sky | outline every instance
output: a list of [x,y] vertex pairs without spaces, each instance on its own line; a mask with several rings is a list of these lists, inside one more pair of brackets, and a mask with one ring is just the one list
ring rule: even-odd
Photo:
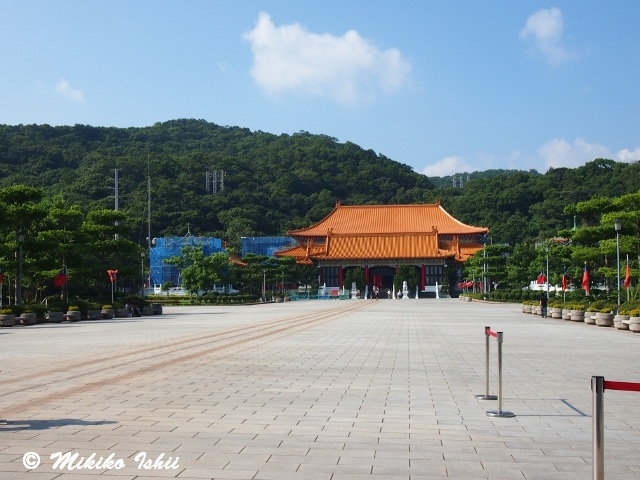
[[496,169],[536,170],[542,173],[558,167],[575,168],[599,157],[628,162],[640,160],[640,1],[531,1],[347,0],[230,0],[0,0],[0,124],[31,124],[141,127],[180,118],[202,119],[223,126],[237,126],[275,134],[308,132],[350,141],[432,177]]

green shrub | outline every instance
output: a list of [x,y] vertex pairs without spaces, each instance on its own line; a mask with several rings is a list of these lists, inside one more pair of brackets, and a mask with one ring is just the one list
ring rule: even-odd
[[621,304],[620,309],[620,314],[625,315],[629,315],[629,311],[636,309],[640,309],[640,300],[630,300]]
[[[73,303],[81,313],[83,316],[88,314],[87,313],[90,308],[90,304],[88,301],[80,299],[75,299]],[[71,310],[71,306],[70,305],[69,310]]]
[[44,319],[47,311],[48,311],[48,307],[46,305],[42,304],[31,304],[26,307],[25,308],[25,312],[28,312],[35,313],[37,318],[42,319]]

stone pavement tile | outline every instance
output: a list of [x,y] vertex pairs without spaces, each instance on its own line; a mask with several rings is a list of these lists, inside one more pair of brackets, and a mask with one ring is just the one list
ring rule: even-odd
[[349,465],[334,465],[312,464],[301,464],[297,471],[300,473],[333,473],[334,475],[343,474],[350,474],[371,475],[371,466]]
[[292,455],[274,454],[269,458],[268,463],[294,464],[299,465],[303,463],[313,465],[311,464],[322,465],[334,465],[338,464],[339,456],[320,456]]
[[[136,475],[116,474],[115,472],[111,473],[104,473],[96,472],[95,474],[89,473],[80,473],[73,471],[75,472],[57,472],[52,474],[55,475],[55,480],[98,480],[96,479],[105,480],[138,480],[140,477]],[[37,474],[30,472],[28,478],[30,479],[35,478],[38,480]],[[8,480],[10,480],[9,476]]]
[[252,480],[331,480],[335,478],[331,473],[287,472],[285,477],[281,472],[273,472],[259,471]]
[[[207,471],[208,477],[188,476],[186,470],[183,476],[179,476],[175,478],[195,478],[222,479],[245,480],[249,480],[254,479],[257,473],[257,470],[216,470],[212,469]],[[200,472],[199,470],[195,470],[195,472]]]
[[249,470],[279,472],[284,476],[289,472],[296,472],[301,465],[297,463],[265,463],[254,461],[248,461],[241,458],[237,459],[232,459],[224,468],[225,471],[232,470]]
[[[370,474],[359,474],[339,473],[335,473],[331,478],[331,480],[371,480],[372,478],[376,480],[410,480],[410,477],[407,475],[396,474],[392,475],[375,475],[375,477]],[[431,477],[432,479],[437,478],[444,478],[441,476],[437,476],[435,477]]]
[[409,459],[395,458],[385,457],[381,458],[375,457],[376,458],[362,457],[340,457],[338,464],[341,465],[357,465],[370,466],[375,473],[375,467],[388,467],[388,468],[401,470],[409,467],[410,465]]
[[275,449],[271,447],[259,446],[249,446],[242,449],[240,453],[244,454],[261,455],[281,455],[288,456],[286,455],[299,456],[305,456],[311,451],[307,448],[301,447],[303,448],[287,448],[279,447]]

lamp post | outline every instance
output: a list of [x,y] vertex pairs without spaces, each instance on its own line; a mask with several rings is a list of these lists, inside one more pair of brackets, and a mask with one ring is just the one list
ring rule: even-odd
[[144,291],[145,287],[144,280],[144,262],[145,254],[143,250],[140,255],[141,255],[141,294],[143,302],[144,300]]
[[263,287],[262,291],[263,295],[263,302],[266,302],[266,270],[263,270]]
[[621,229],[621,220],[617,219],[614,222],[614,226],[616,233],[617,260],[617,313],[619,313],[620,305],[620,258],[619,237],[619,233]]
[[22,287],[21,285],[22,281],[22,277],[23,249],[22,251],[25,235],[21,231],[16,234],[18,246],[18,268],[16,282],[16,305],[22,305]]
[[549,246],[547,245],[545,246],[546,260],[546,279],[545,277],[546,283],[546,296],[548,300],[549,298]]

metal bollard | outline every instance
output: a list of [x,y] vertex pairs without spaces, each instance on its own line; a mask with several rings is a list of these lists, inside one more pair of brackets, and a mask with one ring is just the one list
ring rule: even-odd
[[502,354],[503,332],[497,332],[498,346],[498,398],[497,396],[498,404],[498,409],[496,410],[486,412],[487,416],[494,417],[501,417],[508,418],[516,416],[513,412],[507,411],[502,410]]
[[604,377],[598,376],[592,376],[591,385],[593,399],[592,404],[593,408],[592,417],[592,429],[593,465],[593,480],[604,480],[604,385],[605,381]]
[[498,396],[489,394],[489,367],[490,345],[490,326],[485,326],[486,353],[485,356],[485,394],[481,394],[475,395],[476,398],[482,400],[496,400]]

